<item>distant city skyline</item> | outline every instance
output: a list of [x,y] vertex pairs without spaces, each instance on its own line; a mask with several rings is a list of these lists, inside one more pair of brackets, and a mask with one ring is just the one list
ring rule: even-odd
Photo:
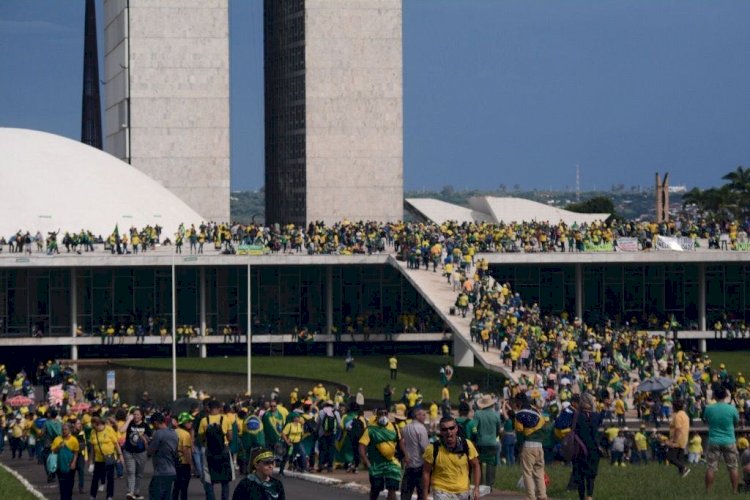
[[[750,94],[745,91],[750,71],[744,48],[750,47],[746,21],[750,16],[750,2],[735,0],[718,3],[693,0],[648,1],[576,0],[565,2],[508,0],[404,0],[404,189],[440,190],[442,186],[488,190],[519,185],[523,190],[576,188],[576,165],[580,166],[581,190],[608,189],[614,184],[653,186],[654,172],[670,172],[670,184],[704,188],[722,184],[721,176],[741,165],[750,167]],[[60,2],[52,0],[3,0],[0,4],[0,126],[33,128],[80,139],[80,124],[85,2]],[[232,191],[258,189],[264,183],[262,1],[230,0],[231,116]],[[103,3],[97,0],[101,58]]]

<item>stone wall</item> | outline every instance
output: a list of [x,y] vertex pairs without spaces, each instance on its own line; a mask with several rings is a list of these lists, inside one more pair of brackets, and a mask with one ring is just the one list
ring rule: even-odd
[[403,91],[402,12],[401,0],[305,0],[306,161],[307,219],[332,222],[344,219],[389,221],[403,219]]
[[122,0],[105,0],[105,110],[106,150],[119,158],[124,159],[165,186],[208,220],[229,220],[229,75],[228,0],[130,0],[128,9]]

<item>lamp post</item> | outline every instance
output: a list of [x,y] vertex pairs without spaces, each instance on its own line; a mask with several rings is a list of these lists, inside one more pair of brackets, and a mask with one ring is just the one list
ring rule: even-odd
[[172,338],[172,388],[173,400],[177,400],[177,355],[176,332],[176,286],[175,263],[174,254],[172,258],[171,280],[172,308],[171,314],[172,318],[171,332]]
[[253,335],[253,300],[252,289],[250,281],[250,265],[248,262],[247,269],[247,329],[245,330],[247,333],[247,390],[248,394],[253,394],[253,389],[252,361],[253,343],[252,339]]

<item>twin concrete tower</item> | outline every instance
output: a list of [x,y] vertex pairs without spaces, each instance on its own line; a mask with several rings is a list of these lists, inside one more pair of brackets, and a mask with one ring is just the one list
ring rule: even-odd
[[[264,4],[265,155],[266,223],[304,223],[320,220],[330,223],[344,219],[388,221],[403,218],[403,129],[402,0],[266,0]],[[105,150],[162,183],[209,221],[230,220],[229,48],[228,0],[104,0],[105,68]]]

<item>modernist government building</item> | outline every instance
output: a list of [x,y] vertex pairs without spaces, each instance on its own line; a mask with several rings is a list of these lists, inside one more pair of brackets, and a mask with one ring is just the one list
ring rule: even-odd
[[[374,351],[396,341],[418,352],[452,341],[457,365],[471,365],[479,354],[469,341],[467,325],[448,313],[454,299],[428,279],[433,273],[410,270],[393,255],[224,255],[212,250],[202,255],[176,255],[170,246],[137,255],[111,255],[99,245],[94,253],[49,255],[0,252],[0,345],[23,358],[147,355],[164,349],[157,329],[190,326],[197,334],[181,352],[203,356],[224,352],[232,342],[244,342],[249,331],[259,350],[272,351],[295,340],[294,331],[303,328],[318,332],[314,347],[333,355],[355,342],[368,342]],[[105,236],[132,226],[160,225],[170,238],[179,225],[229,220],[229,83],[228,0],[104,0],[104,105],[100,147],[28,130],[0,129],[0,163],[8,195],[0,199],[0,236],[7,238],[21,232],[88,231]],[[396,221],[404,218],[403,179],[402,0],[266,0],[264,7],[265,149],[266,224],[306,224],[311,221],[371,220]],[[685,339],[713,338],[710,326],[725,313],[750,322],[750,262],[742,252],[702,251],[682,252],[488,254],[492,273],[548,313],[566,312],[587,320],[674,315],[683,327]],[[116,328],[156,325],[142,346],[131,336],[104,346],[98,332],[107,324]],[[442,218],[415,201],[406,203],[410,211],[426,219],[473,218],[473,210],[455,211]],[[22,195],[29,184],[35,186],[35,204]],[[237,335],[225,340],[223,329],[229,328]],[[482,202],[491,217],[492,201]]]

